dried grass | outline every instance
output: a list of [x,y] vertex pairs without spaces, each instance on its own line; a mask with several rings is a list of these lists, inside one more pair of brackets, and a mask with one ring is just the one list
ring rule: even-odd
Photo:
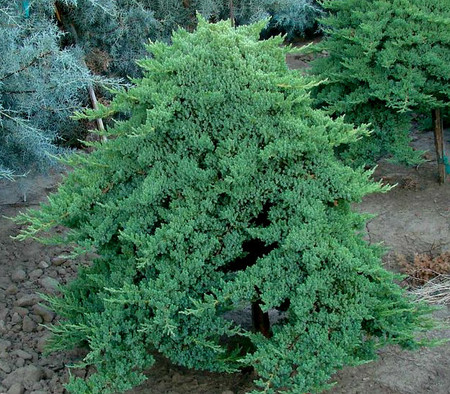
[[435,304],[439,304],[443,305],[446,304],[450,304],[450,275],[442,275],[435,278],[428,282],[423,286],[415,289],[410,292],[415,296],[417,301],[424,301],[428,303]]
[[408,261],[404,255],[398,255],[397,259],[401,267],[402,272],[408,275],[405,282],[411,289],[410,291],[418,301],[424,301],[433,304],[450,304],[450,252],[446,252],[436,256],[431,255],[431,253],[415,254],[413,262]]

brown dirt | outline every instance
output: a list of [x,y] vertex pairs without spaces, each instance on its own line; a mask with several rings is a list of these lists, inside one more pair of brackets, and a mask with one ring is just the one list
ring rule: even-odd
[[[286,63],[290,69],[299,69],[302,73],[306,69],[310,69],[310,63],[314,58],[314,54],[309,54],[299,53],[300,49],[306,46],[316,44],[320,42],[322,38],[321,37],[317,37],[313,39],[300,39],[297,41],[290,44],[294,50],[292,53],[287,54],[286,59]],[[294,51],[298,50],[298,52]]]

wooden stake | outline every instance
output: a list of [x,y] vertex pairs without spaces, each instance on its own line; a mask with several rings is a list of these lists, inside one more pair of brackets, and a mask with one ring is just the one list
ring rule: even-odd
[[231,27],[235,27],[235,23],[234,8],[233,0],[229,0],[229,8],[230,14]]
[[433,117],[434,133],[435,141],[436,155],[438,167],[439,183],[442,184],[445,182],[446,176],[446,170],[444,160],[445,155],[444,146],[443,123],[443,118],[441,112],[442,111],[438,108],[433,110]]
[[[98,110],[98,103],[95,92],[93,88],[92,84],[88,83],[88,90],[93,110]],[[102,132],[105,130],[104,124],[102,118],[97,118],[96,121],[97,125],[97,129]],[[73,24],[71,22],[69,26],[70,26],[76,44],[77,46],[79,41],[77,32]],[[60,23],[62,23],[62,13],[55,2],[55,13],[57,18]],[[107,137],[102,135],[102,140],[103,142],[107,141]],[[83,65],[87,68],[87,64],[83,58],[82,61]]]
[[[95,92],[92,85],[90,83],[88,86],[88,90],[91,101],[92,106],[94,110],[98,110],[98,103]],[[97,118],[96,121],[98,130],[102,132],[105,130],[104,126],[103,121],[101,118]],[[107,137],[106,136],[102,136],[102,141],[106,141]]]

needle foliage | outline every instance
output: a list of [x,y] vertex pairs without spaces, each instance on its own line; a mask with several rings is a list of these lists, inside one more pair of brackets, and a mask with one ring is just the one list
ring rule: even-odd
[[[196,25],[196,11],[211,20],[221,20],[230,16],[230,2],[226,0],[67,0],[53,1],[49,0],[9,1],[1,0],[0,5],[0,47],[3,62],[0,66],[0,177],[9,178],[32,171],[43,172],[55,165],[54,155],[62,152],[61,144],[74,142],[86,134],[86,127],[70,118],[74,111],[90,104],[87,91],[88,85],[118,83],[110,80],[94,78],[92,73],[108,78],[114,77],[124,78],[141,76],[141,68],[137,66],[136,60],[146,55],[145,45],[149,40],[169,42],[172,31],[182,27],[192,30]],[[273,15],[272,25],[290,34],[303,33],[314,25],[316,16],[320,10],[312,0],[295,1],[291,0],[276,1],[272,0],[246,1],[234,0],[233,11],[237,24],[246,24]]]
[[343,157],[356,163],[371,162],[384,155],[391,155],[398,161],[410,164],[417,162],[420,152],[414,152],[409,145],[412,112],[429,114],[435,108],[448,108],[450,93],[450,0],[334,0],[323,3],[330,16],[321,20],[327,35],[326,39],[315,48],[320,52],[325,51],[327,55],[320,58],[313,64],[312,73],[325,81],[315,92],[318,105],[337,115],[345,115],[346,120],[359,124],[371,122],[374,132],[371,137],[366,138],[344,150]]
[[301,35],[314,28],[316,18],[321,12],[321,8],[312,0],[259,0],[255,1],[241,0],[234,0],[230,11],[230,0],[106,0],[68,0],[59,2],[65,17],[64,23],[70,35],[74,27],[79,37],[80,44],[84,49],[92,66],[108,75],[113,74],[123,76],[140,76],[140,70],[134,62],[145,55],[145,44],[150,40],[154,41],[158,40],[170,42],[171,32],[181,27],[191,30],[195,28],[197,21],[195,16],[197,12],[207,19],[213,21],[228,19],[232,13],[238,25],[251,23],[272,16],[271,27],[285,32],[290,36],[296,34]]
[[58,139],[72,135],[78,128],[76,122],[69,119],[70,115],[84,103],[85,90],[92,77],[87,69],[81,64],[81,53],[73,48],[62,50],[60,46],[61,34],[51,19],[51,7],[40,5],[28,11],[28,17],[20,2],[0,1],[0,47],[1,59],[0,66],[0,177],[5,176],[11,177],[30,171],[44,171],[56,163],[50,156],[62,151],[55,145]]
[[[361,238],[366,216],[353,212],[350,205],[369,193],[386,190],[370,180],[370,173],[345,166],[333,156],[335,147],[354,141],[367,130],[355,128],[312,107],[305,80],[298,72],[288,70],[284,59],[289,49],[281,46],[282,37],[259,42],[260,31],[267,22],[232,29],[229,21],[210,24],[200,17],[196,32],[178,31],[172,35],[172,46],[157,42],[148,47],[153,57],[138,61],[144,75],[128,91],[118,91],[110,106],[87,112],[87,117],[112,116],[117,119],[105,142],[94,143],[95,151],[89,155],[74,155],[66,162],[74,167],[61,186],[40,209],[30,210],[15,220],[26,225],[19,238],[35,238],[46,243],[61,243],[74,246],[74,254],[91,251],[98,255],[89,266],[80,267],[77,279],[65,286],[61,297],[48,297],[50,305],[63,319],[53,328],[52,350],[84,346],[89,352],[83,362],[95,365],[97,372],[85,380],[72,377],[66,388],[75,394],[110,393],[126,390],[144,381],[143,370],[154,364],[154,353],[160,353],[178,365],[208,371],[235,372],[244,367],[254,367],[258,375],[253,393],[301,393],[324,390],[331,375],[344,365],[354,365],[375,358],[377,348],[390,343],[412,348],[421,344],[415,340],[415,331],[428,328],[427,309],[411,302],[380,263],[380,250]],[[265,313],[271,311],[271,325],[265,333],[245,326],[239,319],[231,320],[229,311],[244,311],[251,302]],[[57,225],[68,229],[64,235],[51,232]]]

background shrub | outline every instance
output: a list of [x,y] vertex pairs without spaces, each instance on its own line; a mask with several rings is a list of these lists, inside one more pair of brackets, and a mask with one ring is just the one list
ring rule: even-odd
[[371,122],[374,134],[349,148],[344,156],[350,162],[371,164],[382,155],[390,155],[398,161],[410,164],[418,161],[420,152],[415,152],[409,147],[410,116],[413,111],[417,113],[430,113],[432,109],[448,107],[450,92],[450,4],[448,0],[397,0],[393,1],[379,0],[336,0],[324,2],[324,6],[331,14],[321,21],[328,36],[316,47],[316,51],[325,51],[326,55],[316,59],[311,72],[325,82],[315,90],[315,97],[318,105],[336,115],[344,115],[348,121],[360,124]]
[[49,23],[49,8],[42,6],[27,17],[23,8],[17,2],[3,1],[0,4],[0,51],[2,58],[0,65],[0,176],[18,174],[30,171],[44,171],[55,162],[49,155],[62,151],[54,145],[57,139],[70,134],[79,129],[76,122],[69,119],[74,110],[86,102],[82,93],[93,78],[80,61],[81,53],[74,49],[61,50],[59,44],[61,34],[53,23]]
[[[88,86],[111,87],[118,86],[119,81],[110,78],[94,76],[86,66],[84,58],[85,54],[79,46],[68,46],[64,44],[66,36],[57,24],[54,1],[40,0],[42,1],[20,2],[0,1],[0,50],[2,54],[2,61],[0,65],[0,177],[12,177],[30,172],[44,172],[56,164],[54,155],[65,151],[68,141],[76,141],[86,135],[86,125],[71,119],[73,112],[89,104]],[[23,4],[30,4],[25,9]]]

